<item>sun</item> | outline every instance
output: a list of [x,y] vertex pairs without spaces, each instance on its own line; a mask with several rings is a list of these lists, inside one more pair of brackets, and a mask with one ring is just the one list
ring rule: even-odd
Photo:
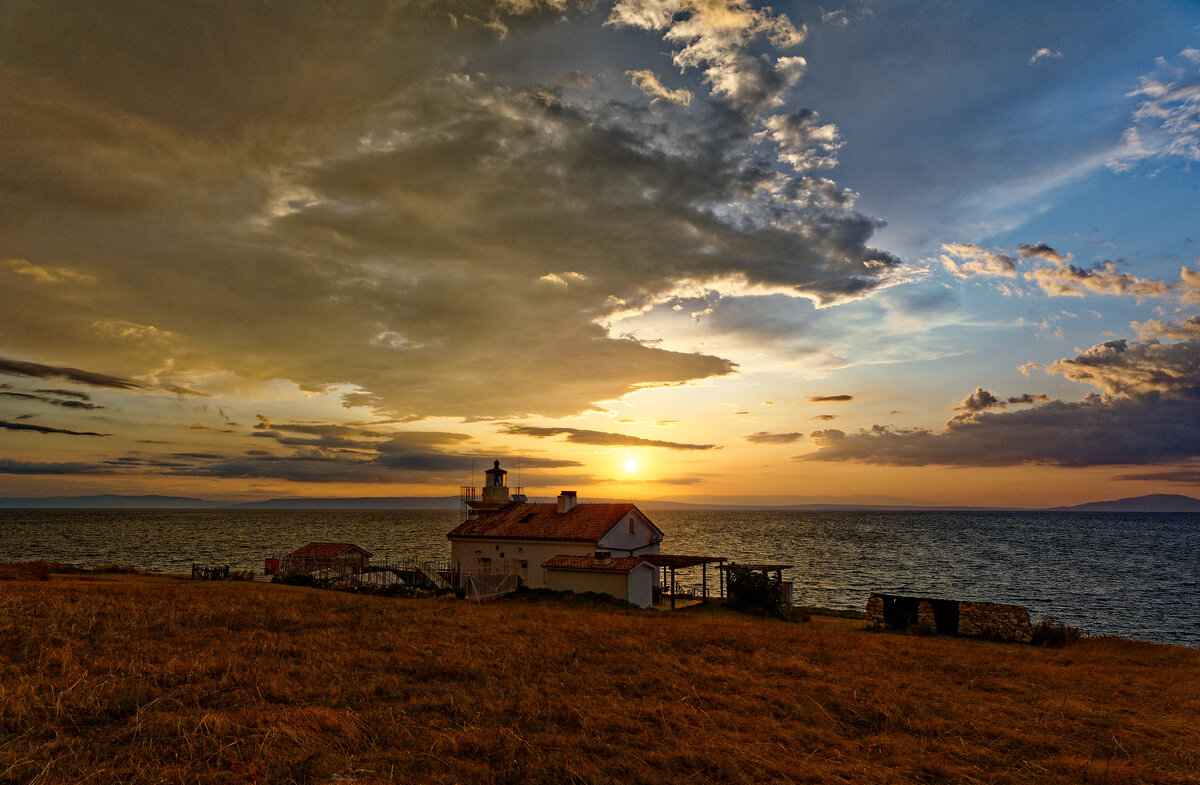
[[629,458],[624,461],[624,468],[627,473],[633,473],[637,471],[638,467],[638,463],[634,458]]

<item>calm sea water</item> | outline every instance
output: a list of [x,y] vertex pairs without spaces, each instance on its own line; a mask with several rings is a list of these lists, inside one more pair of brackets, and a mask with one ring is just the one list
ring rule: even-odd
[[[666,534],[663,552],[725,556],[737,561],[787,563],[796,603],[860,610],[871,590],[1026,605],[1035,618],[1051,614],[1092,634],[1112,634],[1200,647],[1200,516],[1190,514],[714,511],[656,511],[651,516]],[[354,541],[380,558],[446,561],[450,550],[444,534],[460,520],[454,511],[174,511],[1,510],[0,515],[0,561],[43,559],[92,566],[111,562],[167,572],[187,572],[193,562],[230,565],[236,569],[261,569],[263,557],[281,555],[311,540]]]

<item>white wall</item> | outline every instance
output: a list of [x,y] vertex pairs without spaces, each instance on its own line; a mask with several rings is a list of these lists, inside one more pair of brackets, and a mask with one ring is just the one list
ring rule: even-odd
[[658,570],[654,566],[642,563],[628,575],[628,601],[645,608],[652,607],[654,589],[658,582]]
[[490,559],[488,570],[495,572],[507,572],[518,575],[532,588],[546,587],[544,570],[541,565],[555,555],[592,555],[597,548],[591,543],[526,540],[456,540],[451,540],[451,562],[466,571],[483,569],[480,559]]
[[[653,543],[654,531],[645,519],[640,516],[635,512],[630,512],[602,538],[597,549],[610,551],[614,557],[623,556],[653,554],[659,553],[659,543]],[[630,535],[628,521],[634,520],[634,533]]]
[[580,570],[552,569],[546,570],[547,578],[546,587],[555,591],[592,592],[603,593],[632,603],[644,608],[651,607],[653,600],[653,589],[656,582],[656,570],[652,565],[640,564],[629,573],[609,572],[594,570]]
[[629,600],[630,589],[629,582],[631,575],[624,573],[582,570],[570,570],[552,569],[547,571],[547,582],[546,587],[558,591],[570,591],[581,593],[589,591],[606,594],[622,600]]

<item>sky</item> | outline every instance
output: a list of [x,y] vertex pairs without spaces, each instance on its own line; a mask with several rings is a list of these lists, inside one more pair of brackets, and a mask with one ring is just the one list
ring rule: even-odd
[[12,0],[0,6],[0,495],[169,494],[235,501],[294,496],[452,496],[498,459],[527,494],[734,503],[885,503],[1038,507],[1156,493],[1200,494],[1200,6],[1192,0],[1013,2],[898,0],[763,4],[738,0],[499,0],[131,4]]

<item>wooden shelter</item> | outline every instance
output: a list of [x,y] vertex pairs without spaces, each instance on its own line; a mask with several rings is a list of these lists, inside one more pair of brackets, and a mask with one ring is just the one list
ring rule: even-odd
[[372,554],[357,545],[346,543],[322,542],[311,542],[284,557],[280,566],[280,572],[287,574],[313,574],[326,576],[360,574],[366,569]]

